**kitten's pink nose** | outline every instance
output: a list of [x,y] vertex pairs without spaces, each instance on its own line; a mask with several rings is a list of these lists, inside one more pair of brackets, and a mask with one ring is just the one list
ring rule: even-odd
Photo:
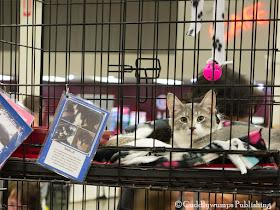
[[190,127],[189,129],[193,132],[196,128],[197,127]]

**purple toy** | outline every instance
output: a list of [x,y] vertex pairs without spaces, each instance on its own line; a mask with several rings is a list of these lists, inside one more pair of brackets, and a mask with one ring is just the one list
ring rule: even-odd
[[[204,68],[203,73],[204,77],[208,80],[211,81],[213,81],[213,63],[208,63]],[[221,76],[222,74],[222,70],[221,68],[218,64],[214,64],[214,81],[218,80]]]

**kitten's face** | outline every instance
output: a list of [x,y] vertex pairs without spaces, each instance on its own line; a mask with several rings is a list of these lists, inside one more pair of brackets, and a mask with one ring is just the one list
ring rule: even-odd
[[64,137],[66,134],[65,128],[62,126],[60,128],[59,126],[57,130],[58,136],[58,138]]
[[[172,94],[168,94],[167,99],[167,103],[169,111],[170,117],[169,123],[173,131],[174,138],[173,142],[174,146],[187,148],[191,146],[191,140],[198,139],[206,135],[210,134],[211,128],[212,127],[212,131],[216,130],[217,126],[215,113],[216,111],[215,107],[216,103],[216,97],[213,91],[213,102],[212,99],[212,91],[209,91],[205,96],[201,102],[202,103],[196,103],[182,104],[178,98]],[[211,124],[211,113],[212,114],[212,126]]]
[[85,143],[81,140],[79,139],[77,142],[77,148],[85,152],[88,152],[89,148],[90,145]]

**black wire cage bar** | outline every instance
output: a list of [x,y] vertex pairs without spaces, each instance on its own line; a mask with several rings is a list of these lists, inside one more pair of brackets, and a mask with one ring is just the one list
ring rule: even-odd
[[[135,194],[144,188],[144,209],[174,209],[173,196],[184,198],[188,192],[195,200],[203,200],[203,193],[209,194],[209,201],[213,202],[211,195],[215,194],[215,203],[219,202],[220,194],[225,203],[224,193],[232,195],[232,202],[238,200],[238,195],[247,195],[246,201],[253,201],[255,195],[262,199],[263,203],[268,200],[278,208],[280,194],[279,149],[272,146],[280,140],[273,132],[280,128],[280,77],[278,57],[279,0],[224,0],[223,20],[217,19],[217,14],[213,13],[217,0],[205,0],[203,8],[199,6],[202,0],[8,0],[0,0],[0,88],[13,99],[21,102],[31,110],[38,121],[32,123],[34,130],[30,137],[12,154],[0,171],[0,192],[3,210],[13,206],[33,208],[29,201],[33,198],[38,210],[46,206],[50,209],[121,209],[120,204],[128,191],[134,193],[134,206],[127,209],[135,209],[140,201]],[[168,93],[173,93],[184,103],[194,104],[203,97],[198,93],[214,88],[217,110],[222,114],[211,117],[210,145],[216,139],[212,139],[213,117],[229,124],[229,137],[233,136],[233,126],[236,121],[242,121],[246,131],[242,135],[250,136],[250,127],[262,126],[267,149],[250,151],[249,146],[243,151],[196,148],[192,142],[190,148],[179,148],[171,141],[171,147],[101,146],[96,150],[120,153],[146,151],[148,156],[168,153],[171,163],[174,154],[189,152],[193,154],[218,154],[220,162],[218,170],[207,163],[204,168],[194,167],[175,167],[170,163],[162,167],[147,165],[126,165],[96,160],[91,163],[84,182],[79,183],[45,168],[36,163],[45,139],[52,124],[62,95],[66,90],[112,113],[104,131],[113,130],[118,142],[121,135],[127,132],[127,128],[150,122],[152,130],[156,130],[156,121],[169,119],[176,110],[169,111],[166,99]],[[212,55],[212,50],[219,47],[219,42],[223,44],[222,49],[226,61],[232,61],[232,64],[223,66],[221,80],[202,82],[201,74],[207,61]],[[258,158],[261,163],[245,174],[227,168],[229,164],[227,158],[232,155],[243,156],[251,160]],[[224,33],[218,43],[213,36],[213,31],[221,22],[224,26]],[[42,197],[38,200],[30,196],[22,196],[26,190],[36,192]],[[191,36],[187,35],[192,24],[201,31]],[[17,190],[16,202],[11,205],[12,186]],[[162,208],[160,193],[166,194],[162,200],[170,202]],[[48,189],[48,193],[43,195],[43,185]],[[153,192],[157,192],[157,200],[151,197]],[[30,96],[31,104],[23,103]],[[151,202],[157,203],[157,208],[152,208]],[[82,185],[81,192],[75,191],[78,187]],[[75,207],[74,203],[80,203],[82,207]],[[94,192],[87,189],[94,186]],[[109,191],[105,193],[105,187],[109,187]],[[136,143],[137,130],[134,135]],[[246,108],[246,114],[241,114]]]

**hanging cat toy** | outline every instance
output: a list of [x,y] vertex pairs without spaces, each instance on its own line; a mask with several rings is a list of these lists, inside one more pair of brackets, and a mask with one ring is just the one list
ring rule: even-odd
[[[213,13],[213,21],[212,48],[212,58],[208,59],[205,66],[203,70],[203,74],[206,79],[210,81],[216,81],[221,77],[222,73],[222,66],[234,63],[231,61],[225,61],[225,52],[224,29],[224,0],[214,0]],[[191,10],[191,23],[189,29],[187,33],[188,36],[194,36],[199,33],[201,28],[201,24],[203,13],[203,8],[204,0],[191,0],[192,7]]]

